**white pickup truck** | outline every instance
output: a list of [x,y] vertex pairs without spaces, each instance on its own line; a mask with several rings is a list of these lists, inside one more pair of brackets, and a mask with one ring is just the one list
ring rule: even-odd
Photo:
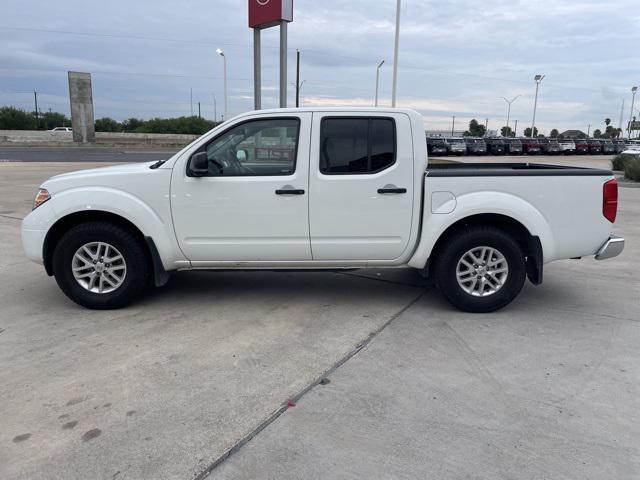
[[22,240],[27,257],[43,265],[70,299],[88,308],[117,308],[134,300],[150,281],[161,287],[172,271],[237,269],[246,270],[390,268],[412,267],[431,277],[452,305],[470,312],[489,312],[508,305],[519,293],[527,276],[533,284],[541,284],[545,262],[592,255],[601,260],[620,254],[625,240],[610,234],[617,210],[617,183],[610,171],[535,164],[428,164],[423,118],[416,111],[401,109],[314,109],[267,110],[243,114],[222,124],[166,160],[150,163],[120,165],[59,175],[45,181],[37,194],[33,211],[22,222]]

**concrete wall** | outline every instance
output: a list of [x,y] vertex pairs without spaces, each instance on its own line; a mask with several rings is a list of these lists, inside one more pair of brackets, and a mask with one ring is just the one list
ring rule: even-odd
[[[136,148],[163,147],[174,148],[186,145],[196,139],[199,135],[171,134],[153,134],[96,132],[94,145],[106,147],[125,147]],[[89,146],[86,144],[78,144],[73,142],[72,133],[53,133],[45,131],[0,130],[0,146],[49,146],[53,147],[58,146],[72,147],[77,146]]]

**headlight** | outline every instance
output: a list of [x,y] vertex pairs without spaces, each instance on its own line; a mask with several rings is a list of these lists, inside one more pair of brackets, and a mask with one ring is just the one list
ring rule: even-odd
[[33,210],[34,210],[41,205],[50,199],[51,197],[49,193],[46,189],[44,189],[40,188],[35,198],[34,203]]

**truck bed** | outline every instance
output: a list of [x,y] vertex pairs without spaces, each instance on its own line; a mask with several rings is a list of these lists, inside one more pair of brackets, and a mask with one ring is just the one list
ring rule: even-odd
[[599,169],[579,167],[571,167],[547,164],[529,163],[488,163],[437,163],[429,164],[426,170],[428,177],[461,177],[484,176],[608,176],[612,175],[612,171],[604,169]]

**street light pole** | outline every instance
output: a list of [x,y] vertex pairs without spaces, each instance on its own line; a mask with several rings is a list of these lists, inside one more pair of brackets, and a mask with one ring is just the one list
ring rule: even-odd
[[533,116],[531,130],[530,138],[534,138],[535,126],[535,121],[537,105],[538,92],[539,86],[542,80],[544,79],[545,75],[541,75],[537,74],[539,75],[535,75],[534,80],[536,83],[536,90],[534,103]]
[[400,20],[401,8],[401,0],[397,0],[396,21],[394,53],[393,77],[392,92],[392,107],[395,108],[396,107],[397,87],[397,77],[398,61],[399,39]]
[[632,94],[632,99],[631,108],[628,127],[628,138],[631,139],[631,123],[633,114],[635,97],[638,88],[639,87],[635,86],[631,88]]
[[516,118],[514,128],[514,138],[518,137],[517,136],[517,127],[518,121]]
[[216,51],[223,59],[223,67],[224,89],[224,117],[228,119],[228,97],[227,74],[227,58],[223,50],[218,48]]
[[385,62],[385,60],[382,60],[377,67],[376,72],[375,96],[375,102],[374,104],[377,108],[378,104],[379,82],[379,79],[380,69]]
[[300,90],[301,86],[300,81],[300,51],[296,49],[296,108],[299,108],[300,98]]
[[522,95],[517,95],[510,100],[505,97],[499,97],[502,98],[508,105],[508,111],[507,118],[506,127],[507,136],[509,136],[509,131],[510,113],[511,105],[515,100],[521,96]]
[[451,135],[452,137],[454,136],[455,120],[455,115],[452,115],[452,131]]

